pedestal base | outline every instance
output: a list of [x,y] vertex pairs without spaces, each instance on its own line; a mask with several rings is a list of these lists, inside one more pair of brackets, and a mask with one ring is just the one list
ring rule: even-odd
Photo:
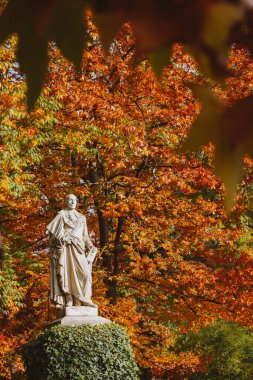
[[86,324],[93,325],[99,325],[107,323],[110,323],[111,321],[105,318],[98,316],[65,316],[65,317],[57,319],[50,324],[50,326],[59,325],[57,324],[66,325],[73,325],[71,326]]
[[66,325],[79,325],[83,324],[98,325],[112,322],[105,318],[98,316],[98,307],[80,306],[72,306],[70,307],[64,307],[60,309],[56,309],[56,317],[57,319],[50,323],[50,326],[59,325],[57,324]]
[[72,306],[68,307],[64,307],[59,309],[56,309],[56,317],[58,318],[62,318],[66,316],[95,316],[93,317],[98,316],[98,309],[97,307],[83,306]]

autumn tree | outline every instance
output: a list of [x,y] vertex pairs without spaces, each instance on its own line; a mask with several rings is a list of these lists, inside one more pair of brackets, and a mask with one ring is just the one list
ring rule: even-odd
[[207,326],[197,333],[191,333],[179,339],[177,343],[179,350],[189,350],[200,353],[206,358],[204,360],[207,367],[205,374],[197,373],[190,376],[190,379],[203,379],[204,377],[208,379],[218,379],[222,378],[227,379],[250,379],[252,376],[252,360],[253,356],[252,345],[252,330],[230,322],[219,321],[215,324]]
[[[212,174],[214,163],[214,148],[209,144],[195,154],[178,154],[177,149],[186,138],[190,126],[201,107],[186,84],[189,80],[197,84],[206,83],[194,61],[178,44],[173,47],[172,59],[165,68],[159,84],[148,60],[144,58],[136,67],[132,66],[136,44],[129,24],[121,29],[106,55],[102,49],[97,29],[88,17],[88,47],[84,54],[81,76],[76,74],[73,65],[61,55],[55,44],[51,44],[48,80],[37,106],[30,115],[26,111],[23,93],[24,81],[13,59],[12,41],[4,47],[9,55],[1,61],[6,65],[1,97],[4,111],[3,136],[1,153],[4,160],[1,185],[4,192],[1,211],[2,232],[6,243],[6,260],[3,275],[7,273],[20,293],[4,295],[7,303],[3,319],[4,358],[11,358],[5,354],[28,340],[55,316],[48,304],[48,274],[47,245],[44,232],[46,224],[61,207],[61,201],[65,194],[73,192],[79,197],[80,208],[88,217],[89,228],[94,234],[95,242],[100,248],[100,255],[94,276],[94,298],[103,314],[128,328],[139,364],[144,370],[145,378],[154,374],[179,378],[204,367],[200,357],[193,353],[176,353],[174,347],[178,332],[185,333],[211,323],[219,317],[252,326],[252,243],[250,232],[252,217],[249,213],[248,204],[250,196],[249,181],[252,175],[252,161],[248,158],[245,164],[245,174],[234,210],[229,217],[224,207],[224,188],[220,180]],[[237,50],[232,52],[230,65],[238,74],[230,82],[227,91],[222,91],[216,84],[211,84],[215,93],[226,102],[231,103],[248,91],[250,83],[246,68],[251,61],[246,52]],[[7,366],[3,378],[11,375]],[[4,98],[11,102],[7,108]],[[234,85],[237,89],[237,95],[232,91]]]
[[[238,44],[246,48],[252,54],[252,3],[248,0],[237,0],[232,2],[228,0],[195,0],[191,2],[186,0],[174,1],[146,1],[140,0],[119,2],[114,0],[101,1],[97,0],[76,0],[72,1],[42,0],[2,0],[0,4],[1,17],[0,42],[4,41],[11,33],[17,33],[19,37],[17,56],[22,71],[26,76],[28,85],[27,98],[29,107],[33,106],[40,93],[46,74],[48,63],[48,42],[55,41],[65,57],[73,62],[79,69],[81,65],[85,33],[89,31],[88,24],[83,22],[83,11],[88,8],[93,10],[106,48],[122,24],[127,21],[131,21],[136,37],[136,55],[139,60],[143,53],[151,56],[151,61],[155,70],[160,73],[166,62],[173,43],[184,43],[186,49],[194,55],[203,74],[215,79],[223,84],[231,72],[227,66],[229,51],[232,44]],[[251,140],[252,134],[251,95],[229,107],[222,105],[209,93],[207,84],[198,94],[205,108],[214,118],[211,125],[206,126],[206,134],[198,127],[201,123],[194,124],[187,148],[196,149],[201,142],[211,141],[216,147],[216,174],[221,175],[228,190],[227,203],[230,208],[236,185],[240,178],[243,159],[246,154],[252,154]],[[242,120],[244,125],[242,134],[240,129]],[[233,134],[238,137],[233,140]],[[233,133],[229,135],[232,127]]]

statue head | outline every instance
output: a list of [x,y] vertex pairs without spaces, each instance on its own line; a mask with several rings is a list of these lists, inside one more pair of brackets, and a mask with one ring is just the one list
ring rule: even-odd
[[65,204],[67,209],[71,210],[75,209],[77,204],[77,200],[76,196],[72,194],[68,194],[65,199]]

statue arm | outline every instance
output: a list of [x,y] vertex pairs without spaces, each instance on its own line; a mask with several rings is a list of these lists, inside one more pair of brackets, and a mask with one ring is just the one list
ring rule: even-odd
[[47,226],[47,232],[46,232],[54,246],[55,246],[58,248],[60,248],[64,243],[64,221],[62,215],[59,213]]

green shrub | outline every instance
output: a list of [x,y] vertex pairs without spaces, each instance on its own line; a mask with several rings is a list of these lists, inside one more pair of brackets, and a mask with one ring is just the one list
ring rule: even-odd
[[186,351],[190,350],[196,354],[200,354],[207,367],[207,371],[203,374],[199,373],[193,374],[188,379],[195,380],[248,380],[253,379],[253,331],[246,327],[231,322],[219,321],[214,324],[208,326],[195,333],[190,333],[183,336],[178,340],[177,345],[178,351]]
[[87,325],[75,326],[64,326],[60,325],[52,328],[43,333],[32,342],[25,346],[23,354],[26,368],[26,375],[28,380],[111,380],[138,380],[137,367],[134,362],[130,347],[129,340],[123,328],[113,323],[94,326]]

